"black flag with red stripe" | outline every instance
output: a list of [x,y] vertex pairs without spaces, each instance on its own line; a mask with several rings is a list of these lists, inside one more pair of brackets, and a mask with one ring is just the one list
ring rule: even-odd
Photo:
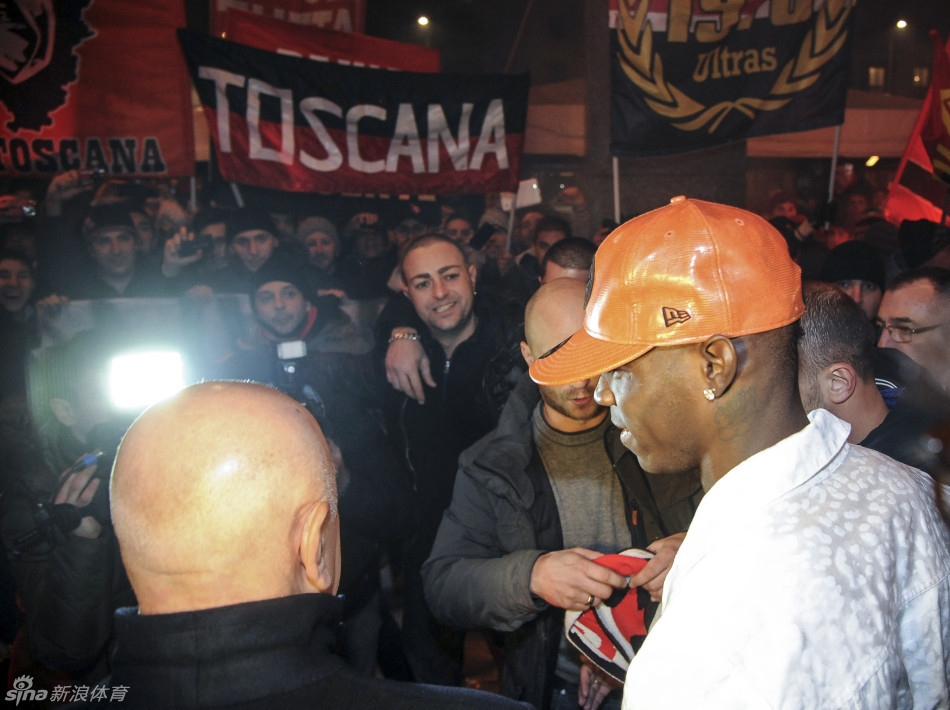
[[528,75],[437,75],[355,67],[281,55],[182,30],[178,37],[207,118],[223,177],[231,181],[285,190],[333,193],[398,194],[479,193],[516,189],[520,171],[527,109]]

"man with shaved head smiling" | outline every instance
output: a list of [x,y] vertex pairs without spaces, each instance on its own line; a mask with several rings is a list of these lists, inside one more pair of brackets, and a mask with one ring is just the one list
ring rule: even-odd
[[[414,239],[403,250],[401,268],[404,282],[402,303],[413,308],[409,327],[382,327],[388,340],[387,377],[394,390],[389,406],[389,429],[411,477],[414,530],[403,548],[404,600],[403,640],[406,656],[416,680],[434,684],[457,685],[462,681],[463,636],[436,623],[425,602],[420,570],[430,551],[443,512],[451,498],[460,453],[492,429],[509,392],[522,372],[514,347],[513,330],[502,305],[475,295],[477,271],[459,245],[443,235],[431,234]],[[413,361],[425,365],[390,371],[390,355],[402,344],[420,357]],[[390,319],[384,310],[379,323]]]
[[506,708],[523,706],[492,695],[461,689],[438,689],[359,676],[331,653],[342,600],[336,597],[340,566],[337,494],[330,454],[318,424],[302,405],[275,390],[251,383],[212,382],[196,385],[146,411],[132,426],[119,448],[111,482],[112,515],[124,562],[140,606],[116,612],[117,644],[111,686],[128,688],[124,706],[165,708],[236,707],[248,708],[465,707]]

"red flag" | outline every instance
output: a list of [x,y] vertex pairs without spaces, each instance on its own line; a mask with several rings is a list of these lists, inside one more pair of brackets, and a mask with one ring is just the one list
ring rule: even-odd
[[[943,163],[943,180],[947,179],[950,160],[950,119],[947,114],[950,101],[950,41],[944,46],[940,45],[939,35],[932,32],[936,47],[933,76],[930,89],[925,99],[893,181],[889,187],[886,214],[889,220],[896,223],[906,220],[926,219],[935,222],[940,222],[947,193],[946,187],[935,178],[939,174],[937,165]],[[925,146],[927,140],[932,148]]]
[[921,132],[921,139],[931,159],[934,176],[950,186],[950,57],[947,50],[942,45],[939,35],[936,31],[930,31],[935,47],[935,54],[932,79],[929,91],[930,111]]
[[245,0],[209,0],[210,14],[211,34],[220,37],[224,36],[228,9],[239,9],[248,10],[257,15],[311,27],[315,27],[345,32],[364,32],[365,22],[366,0],[255,0],[249,3]]
[[240,10],[228,9],[226,17],[226,37],[231,41],[290,56],[302,56],[323,61],[330,61],[359,66],[421,72],[438,72],[440,67],[440,55],[437,49],[430,48],[373,37],[352,32],[343,32],[296,24]]
[[49,175],[75,168],[98,168],[120,176],[192,175],[194,171],[194,149],[188,73],[175,36],[176,28],[185,26],[184,5],[163,0],[77,0],[73,2],[12,2],[5,4],[4,45],[0,70],[4,90],[0,94],[0,176]]

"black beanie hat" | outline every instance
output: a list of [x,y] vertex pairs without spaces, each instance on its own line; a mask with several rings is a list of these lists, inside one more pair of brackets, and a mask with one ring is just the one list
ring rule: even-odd
[[97,230],[105,228],[127,227],[135,233],[136,229],[130,212],[133,208],[130,202],[119,202],[95,205],[91,206],[83,223],[83,236],[88,240]]
[[228,215],[226,223],[226,233],[229,244],[237,234],[248,231],[265,231],[276,236],[276,230],[274,226],[273,221],[265,211],[248,209],[244,209],[234,211]]
[[922,265],[950,244],[950,229],[930,220],[921,219],[919,220],[905,220],[901,222],[898,231],[898,237],[901,247],[901,252],[907,268],[915,268]]
[[271,258],[252,274],[249,284],[248,294],[253,309],[258,290],[265,284],[276,281],[286,282],[295,286],[310,303],[314,303],[314,296],[311,292],[307,272],[303,266],[285,254],[275,251]]
[[848,280],[860,280],[875,283],[883,291],[885,287],[885,265],[883,260],[871,246],[861,241],[852,240],[839,245],[829,252],[821,269],[820,280],[831,283]]

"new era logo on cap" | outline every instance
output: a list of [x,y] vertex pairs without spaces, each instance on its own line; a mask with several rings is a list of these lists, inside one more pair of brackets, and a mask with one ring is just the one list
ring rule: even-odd
[[687,311],[668,307],[663,307],[662,310],[664,320],[666,327],[679,323],[687,322],[691,317]]

